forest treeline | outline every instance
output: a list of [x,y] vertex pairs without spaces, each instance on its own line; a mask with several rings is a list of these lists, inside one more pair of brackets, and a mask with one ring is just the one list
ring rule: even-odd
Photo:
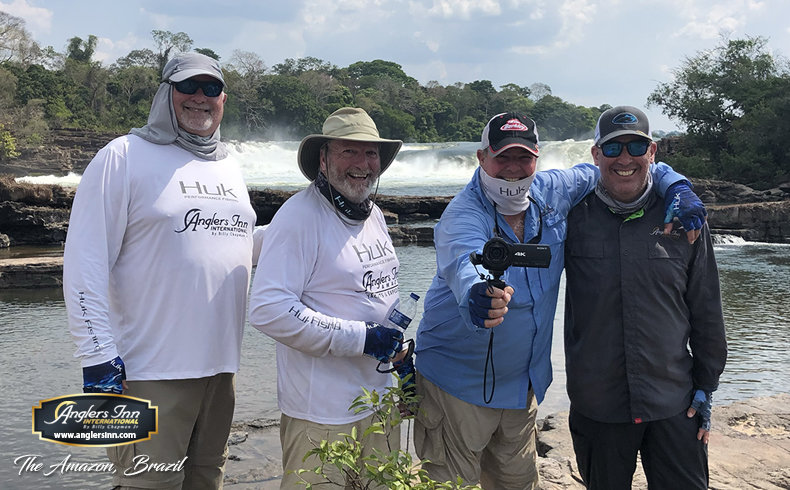
[[[222,127],[223,140],[301,139],[306,134],[320,132],[323,120],[335,109],[348,105],[365,108],[375,120],[382,136],[412,142],[476,141],[488,118],[503,111],[522,111],[537,121],[542,140],[589,139],[599,114],[611,106],[587,107],[576,105],[553,95],[549,86],[536,81],[526,85],[511,83],[496,87],[488,79],[443,86],[434,80],[423,85],[405,72],[399,64],[388,60],[358,61],[343,68],[314,57],[288,59],[268,67],[258,54],[236,49],[228,60],[222,60],[228,96]],[[687,130],[675,148],[671,164],[691,177],[722,178],[765,188],[790,179],[790,161],[785,141],[790,134],[790,78],[787,61],[766,51],[766,40],[758,37],[739,40],[723,39],[718,47],[685,59],[675,71],[673,82],[659,84],[647,100]],[[69,38],[64,52],[39,46],[26,30],[24,21],[0,11],[0,147],[0,161],[15,158],[20,147],[45,144],[50,129],[73,128],[122,133],[145,124],[164,64],[177,52],[193,50],[221,59],[211,48],[197,48],[187,33],[152,30],[153,49],[136,49],[107,66],[93,59],[97,37]]]

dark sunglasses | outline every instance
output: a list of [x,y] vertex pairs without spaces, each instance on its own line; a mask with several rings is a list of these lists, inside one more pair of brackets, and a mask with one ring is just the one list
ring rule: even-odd
[[627,143],[617,142],[608,142],[600,145],[600,147],[604,156],[610,158],[616,157],[620,155],[624,146],[627,148],[628,153],[632,156],[641,156],[646,153],[651,142],[647,140],[635,140]]
[[216,80],[206,81],[202,81],[191,79],[187,79],[179,82],[168,81],[164,81],[173,86],[179,93],[190,95],[195,94],[198,88],[200,88],[206,97],[218,97],[222,92],[224,87],[222,82]]

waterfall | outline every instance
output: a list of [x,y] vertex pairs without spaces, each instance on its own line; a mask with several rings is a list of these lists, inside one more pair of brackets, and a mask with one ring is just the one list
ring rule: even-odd
[[[476,154],[480,144],[476,142],[448,142],[444,143],[406,143],[393,163],[381,177],[379,193],[391,195],[454,195],[467,184],[478,164]],[[250,187],[295,190],[306,187],[307,181],[300,171],[297,164],[298,141],[266,142],[229,142],[230,154],[238,160],[247,183]],[[542,141],[540,148],[541,155],[538,161],[538,169],[566,168],[578,163],[591,161],[590,150],[593,140]],[[79,174],[71,173],[66,176],[51,176],[23,177],[16,180],[32,183],[76,186],[81,178]]]

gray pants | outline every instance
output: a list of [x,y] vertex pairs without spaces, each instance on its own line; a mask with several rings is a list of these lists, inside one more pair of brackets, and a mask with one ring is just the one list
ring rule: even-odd
[[[127,381],[128,389],[124,394],[151,401],[158,409],[158,431],[148,440],[131,444],[107,448],[109,460],[117,466],[112,484],[122,488],[211,490],[222,488],[225,461],[227,456],[227,443],[235,405],[235,375],[231,373],[221,373],[213,376],[194,379],[142,381]],[[182,470],[154,471],[145,471],[141,461],[152,463],[175,463],[185,459]]]

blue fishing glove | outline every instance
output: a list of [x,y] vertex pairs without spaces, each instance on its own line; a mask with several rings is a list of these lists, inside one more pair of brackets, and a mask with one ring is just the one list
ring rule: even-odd
[[367,330],[363,353],[372,357],[384,363],[388,363],[393,356],[399,351],[403,341],[403,333],[398,329],[390,328],[374,322],[366,322]]
[[83,368],[83,392],[88,393],[111,393],[120,394],[123,392],[122,381],[126,379],[125,367],[121,357],[117,357],[104,363]]
[[[416,395],[416,385],[415,381],[416,375],[412,353],[399,362],[394,364],[395,369],[400,379],[405,380],[402,384],[402,388],[405,393],[412,396]],[[399,404],[399,409],[402,417],[413,415],[416,413],[416,407],[402,400]]]
[[490,311],[493,298],[489,297],[486,293],[489,285],[485,282],[478,282],[471,287],[468,302],[471,320],[473,324],[481,328],[485,328],[484,322],[489,319],[489,311]]
[[404,391],[414,393],[416,388],[415,381],[415,369],[413,359],[413,354],[406,357],[393,365],[400,379],[405,379],[408,375],[412,376],[404,382],[403,387]]
[[707,212],[703,204],[696,194],[692,191],[688,181],[678,181],[669,186],[666,192],[664,200],[666,213],[664,224],[672,222],[673,218],[677,217],[683,227],[687,231],[701,229],[706,220]]
[[700,427],[705,430],[710,431],[711,427],[712,401],[712,394],[698,389],[695,392],[690,408],[694,408],[701,419]]

